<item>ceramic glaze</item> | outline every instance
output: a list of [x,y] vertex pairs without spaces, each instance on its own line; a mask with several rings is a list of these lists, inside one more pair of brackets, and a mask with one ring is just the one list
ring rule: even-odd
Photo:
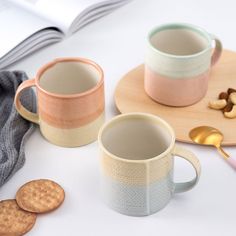
[[160,210],[166,206],[169,202],[174,192],[174,186],[172,172],[169,172],[166,176],[159,180],[147,185],[141,185],[127,184],[114,180],[108,176],[102,176],[102,196],[105,202],[109,207],[118,212],[126,215],[135,216],[144,216],[152,214]]
[[[41,132],[45,138],[56,145],[68,147],[74,147],[87,144],[97,139],[97,135],[100,127],[104,122],[105,117],[104,112],[104,92],[103,71],[99,66],[90,60],[79,58],[61,58],[47,64],[40,69],[36,76],[36,79],[26,81],[20,85],[17,91],[15,99],[16,108],[23,117],[35,123],[39,124]],[[38,101],[38,114],[34,114],[26,110],[21,104],[19,100],[21,92],[25,89],[32,86],[36,86]]]
[[94,120],[89,122],[89,123],[82,125],[78,127],[70,128],[61,128],[51,125],[43,120],[44,119],[41,119],[40,124],[40,130],[44,137],[50,142],[60,146],[67,147],[73,147],[85,145],[90,143],[97,139],[97,135],[99,130],[105,119],[105,115],[103,112],[101,115]]
[[145,85],[145,89],[148,95],[153,99],[158,102],[162,104],[173,106],[185,106],[193,104],[197,102],[202,99],[205,95],[207,91],[208,87],[209,71],[207,71],[197,76],[189,78],[190,77],[179,79],[174,79],[159,74],[146,66],[145,71],[145,78],[149,78],[144,81]]
[[[151,31],[148,37],[147,47],[145,61],[145,80],[144,87],[147,94],[156,101],[163,104],[173,106],[186,106],[197,102],[205,96],[208,86],[208,81],[210,69],[218,60],[222,51],[222,46],[220,40],[199,27],[187,24],[168,24],[156,28]],[[216,42],[215,50],[212,56],[212,41]]]
[[[200,174],[200,164],[196,157],[190,152],[182,148],[175,145],[175,137],[172,128],[164,121],[156,116],[143,113],[130,113],[115,117],[101,128],[98,139],[101,152],[101,189],[104,201],[113,209],[123,214],[134,216],[144,216],[152,214],[158,211],[168,204],[173,194],[191,189],[198,181]],[[191,163],[195,169],[196,177],[189,182],[181,183],[174,183],[173,179],[174,165],[173,159],[175,155],[182,157]],[[149,133],[152,128],[152,134]]]

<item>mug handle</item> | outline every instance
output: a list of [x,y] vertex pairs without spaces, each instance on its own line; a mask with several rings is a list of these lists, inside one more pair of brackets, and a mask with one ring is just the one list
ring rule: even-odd
[[21,104],[20,99],[21,93],[26,89],[35,86],[35,79],[30,79],[32,80],[27,80],[22,83],[21,83],[16,92],[15,99],[14,97],[14,102],[16,109],[22,117],[34,123],[39,124],[39,119],[38,114],[31,112],[28,110]]
[[216,64],[220,57],[222,53],[223,48],[222,45],[221,41],[214,35],[211,34],[210,37],[211,35],[212,40],[216,41],[215,42],[215,48],[211,58],[211,66],[214,66]]
[[194,187],[197,183],[199,180],[201,169],[199,161],[195,155],[191,152],[186,149],[179,146],[175,146],[173,152],[172,150],[172,154],[183,158],[189,162],[191,163],[195,170],[196,175],[195,178],[190,181],[186,182],[176,183],[174,183],[174,193],[178,193],[187,191]]

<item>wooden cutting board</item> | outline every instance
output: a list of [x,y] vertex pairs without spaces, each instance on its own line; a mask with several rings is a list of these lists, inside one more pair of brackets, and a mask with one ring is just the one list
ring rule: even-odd
[[143,87],[144,81],[144,65],[140,65],[129,72],[121,79],[117,85],[115,93],[115,102],[118,109],[121,113],[136,112],[145,112],[154,114],[164,119],[174,128],[176,135],[176,139],[183,142],[192,143],[188,136],[189,131],[193,128],[198,126],[205,125],[213,126],[221,131],[224,135],[223,145],[227,146],[236,145],[236,119],[226,119],[221,111],[212,110],[208,108],[208,102],[211,100],[217,99],[219,92],[226,91],[229,87],[236,88],[236,52],[224,50],[221,58],[217,65],[212,68],[208,91],[205,97],[199,103],[186,107],[177,108],[175,107],[171,107],[159,104],[148,97],[145,92]]

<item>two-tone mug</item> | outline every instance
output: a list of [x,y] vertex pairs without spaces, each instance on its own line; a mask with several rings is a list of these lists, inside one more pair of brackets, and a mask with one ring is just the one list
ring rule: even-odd
[[[196,26],[188,24],[167,24],[155,28],[149,33],[145,60],[145,81],[144,85],[146,93],[154,100],[162,104],[172,106],[185,106],[193,104],[197,102],[203,98],[207,92],[209,75],[211,67],[218,61],[222,51],[222,45],[219,39],[213,35],[208,33],[204,30]],[[212,42],[215,41],[215,48],[212,55]]]
[[[17,90],[15,97],[15,105],[18,112],[26,119],[39,125],[41,132],[45,138],[56,145],[68,147],[74,147],[84,145],[96,140],[99,129],[104,122],[104,78],[103,71],[100,66],[90,60],[81,58],[60,58],[48,63],[41,68],[34,79],[25,81],[21,84]],[[20,96],[23,90],[33,86],[36,87],[38,107],[37,105],[38,114],[33,113],[25,109],[20,102]]]
[[[189,151],[179,146],[175,146],[175,135],[173,129],[163,120],[156,116],[144,113],[130,113],[117,116],[103,126],[99,132],[98,140],[101,152],[101,184],[103,197],[108,206],[117,211],[124,214],[134,216],[142,216],[149,215],[158,211],[164,207],[170,200],[173,194],[189,190],[197,184],[200,174],[200,165],[198,159]],[[182,157],[191,163],[195,169],[196,175],[191,181],[182,183],[174,183],[173,179],[174,165],[174,156]]]

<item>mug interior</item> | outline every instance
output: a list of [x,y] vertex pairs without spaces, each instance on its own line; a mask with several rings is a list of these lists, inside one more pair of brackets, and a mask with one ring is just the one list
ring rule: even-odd
[[105,149],[110,153],[115,156],[123,159],[132,160],[146,160],[158,156],[167,150],[171,145],[174,139],[174,135],[165,125],[154,118],[146,117],[144,116],[133,115],[129,116],[121,116],[113,122],[109,123],[102,131],[100,138],[102,144]]
[[42,88],[48,92],[61,95],[70,95],[82,93],[87,91],[91,89],[96,86],[102,77],[101,72],[97,69],[95,65],[82,61],[76,60],[78,61],[58,61],[47,67],[41,75],[39,80],[39,84],[41,88]]
[[195,54],[200,52],[204,50],[209,47],[209,41],[205,34],[199,30],[197,30],[193,28],[182,26],[175,26],[177,27],[166,28],[162,28],[155,31],[151,34],[149,39],[152,46],[156,49],[162,52],[178,56],[185,56]]

